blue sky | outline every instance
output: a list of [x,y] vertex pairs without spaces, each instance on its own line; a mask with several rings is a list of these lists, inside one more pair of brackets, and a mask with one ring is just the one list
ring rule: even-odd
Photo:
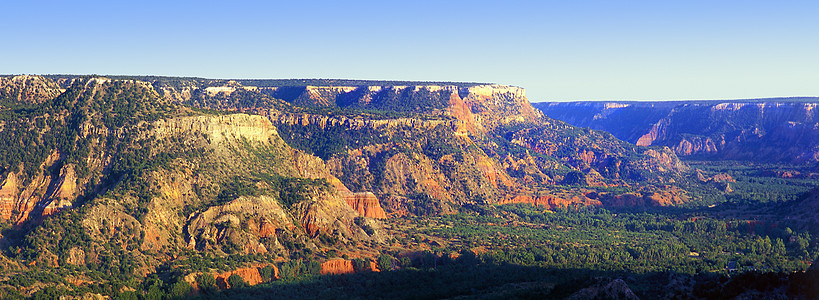
[[531,101],[729,99],[786,96],[819,96],[819,3],[812,1],[400,1],[169,1],[32,1],[0,1],[3,44],[0,48],[0,74],[111,74],[189,76],[213,78],[331,78],[487,82],[523,86]]

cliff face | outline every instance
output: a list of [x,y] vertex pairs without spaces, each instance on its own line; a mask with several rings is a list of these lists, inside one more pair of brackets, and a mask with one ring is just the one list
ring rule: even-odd
[[250,267],[242,268],[218,274],[215,277],[217,286],[222,289],[227,289],[231,288],[229,281],[230,276],[237,275],[241,277],[250,286],[256,285],[265,281],[260,274],[261,269],[268,266],[272,267],[274,272],[274,279],[279,279],[278,270],[274,264],[265,264],[263,265],[257,265]]
[[386,214],[380,204],[378,198],[373,193],[367,192],[362,193],[352,193],[344,196],[345,201],[362,216],[381,219],[386,218]]
[[[61,95],[36,105],[37,109],[17,111],[3,115],[0,144],[7,155],[0,160],[0,220],[13,223],[19,228],[36,228],[35,234],[54,234],[58,239],[43,237],[19,241],[23,254],[36,263],[48,266],[96,264],[116,259],[134,274],[142,275],[150,273],[182,251],[195,251],[212,255],[264,254],[289,258],[298,248],[318,252],[329,247],[335,249],[362,242],[375,245],[390,238],[376,219],[386,217],[377,198],[372,193],[353,193],[332,173],[322,159],[288,146],[267,117],[242,114],[203,114],[161,98],[151,84],[136,81],[95,78],[73,80]],[[19,149],[15,145],[36,142],[38,147]]]
[[[321,268],[320,273],[323,275],[330,274],[334,275],[347,274],[351,274],[356,272],[355,264],[352,260],[338,259],[331,259],[321,264]],[[378,272],[379,270],[374,262],[370,262],[365,266],[361,266],[358,271],[371,271]]]
[[642,146],[657,145],[670,147],[679,156],[694,156],[715,159],[746,160],[769,162],[801,163],[819,161],[819,117],[815,112],[819,98],[783,98],[733,102],[705,101],[683,103],[677,102],[651,102],[595,103],[585,102],[563,103],[539,103],[535,105],[550,116],[566,120],[574,125],[609,131],[617,137]]
[[[663,182],[687,169],[673,154],[639,150],[604,133],[579,129],[562,122],[545,117],[530,105],[522,88],[498,85],[338,86],[299,86],[265,87],[243,86],[235,81],[180,88],[197,90],[189,93],[165,92],[165,99],[181,99],[185,103],[204,108],[245,111],[267,116],[275,125],[288,144],[326,160],[331,173],[353,192],[372,192],[386,214],[425,213],[449,213],[468,203],[493,203],[520,196],[533,197],[538,187],[559,182],[565,174],[558,170],[568,168],[583,172],[592,186],[619,185],[626,181],[645,180]],[[348,194],[349,204],[360,207]]]
[[[264,108],[263,103],[278,110],[284,107],[275,102],[279,99],[296,106],[307,107],[334,107],[361,110],[388,111],[435,116],[444,116],[461,121],[472,132],[484,132],[502,125],[518,122],[537,122],[543,115],[531,106],[525,96],[524,89],[512,86],[494,85],[478,85],[467,87],[428,85],[422,86],[314,86],[290,87],[254,87],[238,86],[234,83],[220,86],[203,88],[185,87],[180,91],[170,88],[163,89],[166,98],[181,100],[186,103],[205,108],[218,109],[256,110]],[[267,112],[275,114],[276,110]],[[203,90],[206,92],[190,92]]]
[[[107,177],[128,175],[120,157],[151,157],[187,166],[180,170],[148,173],[145,180],[164,183],[159,188],[169,201],[147,204],[163,209],[179,209],[202,200],[191,196],[208,183],[222,189],[226,179],[191,175],[205,168],[199,158],[187,157],[194,151],[205,149],[212,171],[243,167],[255,171],[260,167],[235,154],[249,153],[278,176],[323,180],[330,184],[332,193],[320,197],[325,205],[298,203],[299,211],[291,211],[310,236],[336,227],[326,211],[340,211],[333,205],[339,200],[355,214],[382,219],[389,213],[448,213],[467,203],[494,203],[525,196],[534,199],[538,186],[556,183],[564,178],[559,169],[575,169],[585,174],[586,184],[604,186],[677,172],[686,168],[672,155],[652,150],[637,154],[634,148],[600,132],[581,130],[545,117],[528,103],[522,88],[497,85],[448,86],[250,87],[231,81],[211,85],[200,82],[182,82],[175,85],[97,78],[81,80],[58,79],[68,89],[52,103],[67,107],[91,109],[90,115],[72,117],[71,109],[49,115],[74,128],[85,152],[58,152],[38,166],[7,172],[0,194],[2,217],[20,222],[30,219],[29,214],[48,215],[68,206],[80,195],[108,190],[102,183]],[[265,116],[229,115],[187,116],[195,113],[174,105],[179,102],[206,108],[255,112]],[[171,228],[163,223],[184,225],[184,221],[148,213],[144,222],[156,225],[157,235],[170,237]],[[238,220],[281,228],[270,218]],[[329,107],[342,108],[342,114],[320,113],[309,107]],[[18,95],[34,95],[39,86],[30,84]],[[222,174],[246,179],[249,173],[230,171]],[[44,86],[55,87],[56,83],[41,77]],[[203,191],[217,197],[220,192],[213,188]],[[179,183],[174,177],[193,178]],[[11,82],[28,82],[22,78]],[[138,99],[123,99],[135,95]],[[252,251],[264,251],[254,246]]]
[[345,274],[350,274],[355,272],[354,266],[352,261],[348,260],[340,259],[336,259],[332,260],[329,260],[321,264],[321,274],[323,275],[330,274],[334,275]]
[[[183,171],[154,171],[147,179],[158,187],[161,197],[154,197],[148,204],[156,209],[148,212],[143,223],[148,234],[159,237],[156,242],[149,240],[142,248],[158,251],[170,247],[179,247],[183,240],[175,239],[180,233],[178,228],[184,228],[184,247],[197,250],[229,253],[260,254],[272,253],[287,256],[290,250],[282,245],[293,242],[293,237],[313,249],[324,247],[311,239],[321,236],[329,236],[341,242],[356,241],[382,241],[386,236],[379,230],[367,235],[354,221],[360,214],[351,206],[345,200],[345,195],[352,194],[338,179],[330,174],[321,160],[291,148],[280,138],[275,127],[264,117],[238,114],[220,116],[201,116],[166,119],[155,122],[143,136],[146,140],[175,140],[187,145],[197,145],[209,154],[202,158],[177,162],[190,167]],[[195,211],[184,219],[168,216],[165,212],[206,203],[206,208]],[[234,189],[247,184],[251,192],[240,193]],[[274,176],[272,180],[252,177],[259,173]],[[203,195],[216,194],[217,202],[211,202]],[[219,190],[208,190],[207,185],[219,184]],[[177,244],[163,244],[164,239],[176,240]],[[234,182],[225,182],[223,178],[232,176]],[[367,209],[375,211],[378,206],[370,205]]]
[[32,104],[38,104],[55,98],[64,91],[57,83],[49,79],[40,76],[21,75],[10,77],[0,77],[0,100],[11,100],[19,103]]

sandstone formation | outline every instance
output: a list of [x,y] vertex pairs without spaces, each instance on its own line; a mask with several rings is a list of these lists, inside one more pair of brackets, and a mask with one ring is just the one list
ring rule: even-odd
[[[59,251],[54,244],[38,245],[31,263],[46,266],[99,264],[106,261],[121,261],[125,270],[139,276],[152,273],[179,251],[196,251],[218,255],[241,254],[266,254],[289,257],[294,245],[317,252],[326,247],[343,247],[361,242],[384,243],[389,237],[378,219],[387,217],[373,193],[352,193],[331,171],[320,158],[290,147],[267,117],[242,114],[212,114],[197,112],[161,98],[150,83],[102,78],[60,80],[65,89],[58,106],[43,103],[46,114],[28,119],[7,120],[0,125],[0,133],[11,143],[24,143],[26,138],[61,141],[62,143],[43,143],[41,149],[26,151],[26,160],[0,163],[0,219],[21,226],[38,226],[48,217],[57,216],[58,228],[81,228],[70,238],[83,243]],[[35,122],[37,118],[46,120],[39,129],[26,136],[8,130]],[[19,100],[34,103],[39,87],[22,80],[25,85]],[[238,94],[240,90],[210,89],[212,95]],[[253,285],[255,276],[250,269],[238,271]]]
[[[552,184],[560,177],[550,171],[567,165],[586,174],[586,185],[595,186],[619,185],[624,181],[647,178],[662,182],[687,168],[670,151],[640,150],[639,160],[628,158],[637,149],[598,132],[586,131],[580,133],[585,138],[576,138],[576,130],[565,123],[547,118],[529,104],[522,87],[473,84],[469,85],[347,86],[242,86],[243,82],[251,84],[264,83],[258,81],[200,82],[191,85],[178,83],[174,88],[156,80],[166,98],[209,109],[234,109],[268,116],[284,139],[298,148],[315,154],[325,160],[331,172],[331,184],[344,186],[356,193],[372,193],[387,210],[384,215],[453,213],[459,205],[504,201],[519,196],[535,196],[529,186]],[[323,107],[396,112],[397,117],[374,114],[323,114],[298,107]],[[345,198],[360,214],[369,215],[355,199],[339,189]],[[526,150],[518,153],[502,153],[509,144]],[[327,141],[302,143],[312,137],[322,137]],[[508,144],[495,144],[499,133]],[[440,151],[454,148],[457,155]],[[382,216],[371,200],[376,216]],[[273,99],[289,102],[290,107]],[[561,157],[557,161],[545,157]]]
[[259,284],[264,282],[259,270],[267,266],[272,266],[274,270],[274,277],[279,279],[278,270],[275,265],[269,264],[265,264],[263,265],[258,265],[251,267],[241,268],[227,272],[221,273],[214,276],[216,280],[217,286],[221,289],[227,289],[231,288],[228,280],[230,276],[235,274],[241,276],[246,283],[251,286]]
[[340,259],[332,259],[334,260],[329,260],[321,264],[321,274],[323,275],[330,274],[334,275],[345,274],[350,274],[355,272],[355,270],[352,261],[348,260]]
[[720,173],[715,175],[709,180],[711,180],[715,182],[736,182],[736,180],[729,174],[724,173]]
[[[353,260],[337,259],[331,259],[321,264],[321,269],[320,273],[323,275],[329,274],[333,275],[348,274],[355,273],[356,269]],[[359,271],[363,271],[378,272],[379,270],[375,262],[371,261]]]
[[42,76],[21,75],[10,77],[0,77],[0,100],[5,99],[13,100],[29,104],[36,104],[51,100],[55,98],[64,91],[53,81]]
[[729,101],[665,102],[638,102],[604,103],[581,102],[563,103],[540,103],[534,104],[549,116],[564,120],[574,125],[609,131],[618,138],[643,146],[668,146],[681,156],[693,156],[720,159],[796,163],[819,161],[819,116],[815,112],[819,98],[773,98]]
[[70,207],[78,192],[73,166],[67,165],[60,168],[60,173],[54,176],[46,171],[58,163],[61,157],[59,152],[53,151],[38,168],[39,174],[25,182],[21,177],[25,178],[25,174],[20,174],[13,172],[8,173],[0,186],[0,220],[12,220],[15,224],[20,224],[31,218],[38,218],[50,215],[62,209]]
[[[530,105],[522,88],[498,85],[466,84],[441,85],[283,86],[244,86],[241,81],[193,79],[143,81],[124,79],[48,77],[56,79],[9,79],[13,85],[22,87],[13,100],[37,107],[29,118],[3,119],[0,126],[3,142],[24,148],[0,159],[0,217],[20,228],[33,228],[37,234],[60,237],[40,243],[25,239],[19,248],[27,263],[41,267],[110,265],[114,261],[126,274],[138,276],[155,273],[172,261],[194,253],[222,257],[261,255],[284,260],[343,251],[357,257],[370,257],[394,240],[382,220],[388,216],[450,214],[475,206],[508,203],[527,203],[547,210],[605,205],[604,198],[584,190],[588,188],[646,184],[644,200],[647,205],[679,204],[674,192],[648,188],[672,180],[686,170],[670,149],[636,147],[599,131],[577,128],[545,116]],[[351,260],[331,260],[321,265],[323,274],[341,274],[363,269],[377,272],[375,263],[356,267]],[[216,275],[219,285],[227,287],[229,276],[239,274],[251,285],[261,281],[258,267],[248,267]],[[576,186],[564,189],[558,186],[570,172],[583,178]],[[47,101],[48,92],[56,88],[62,93]]]
[[549,210],[553,210],[559,208],[574,208],[586,206],[602,206],[602,203],[598,200],[590,198],[584,195],[562,195],[558,196],[548,195],[543,195],[533,198],[532,197],[519,195],[514,197],[501,200],[498,204],[524,203],[532,205],[536,207],[541,207]]
[[387,216],[381,207],[378,199],[373,193],[367,192],[362,193],[352,193],[344,196],[345,201],[362,216],[366,217],[383,219]]

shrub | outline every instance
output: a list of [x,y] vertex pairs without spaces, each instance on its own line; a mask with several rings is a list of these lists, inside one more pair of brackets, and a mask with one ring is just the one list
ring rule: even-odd
[[380,270],[383,271],[391,271],[392,269],[393,263],[393,259],[390,255],[386,254],[383,254],[379,256],[378,261],[378,265]]
[[214,291],[216,288],[216,283],[215,279],[212,275],[208,273],[204,273],[204,274],[199,275],[196,280],[198,285],[201,290],[206,292],[210,291]]
[[263,280],[266,281],[271,281],[275,280],[275,269],[271,264],[260,269],[260,274]]
[[185,297],[189,295],[192,291],[192,286],[187,282],[181,279],[172,285],[170,291],[168,292],[168,296],[173,299],[180,299]]
[[239,275],[237,274],[232,274],[228,279],[228,283],[230,288],[243,288],[249,286],[245,280]]

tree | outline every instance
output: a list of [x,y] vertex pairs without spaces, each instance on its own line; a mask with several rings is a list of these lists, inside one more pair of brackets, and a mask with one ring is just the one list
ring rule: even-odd
[[216,290],[216,282],[214,277],[209,273],[206,273],[199,275],[196,280],[199,287],[202,291],[208,292]]
[[378,265],[380,270],[383,271],[391,271],[393,267],[393,259],[390,255],[386,254],[383,254],[379,256],[378,261]]
[[236,274],[232,274],[228,279],[228,283],[230,288],[243,288],[249,286],[247,283],[240,275]]
[[165,297],[165,293],[162,289],[164,282],[159,278],[153,275],[147,278],[143,283],[143,285],[146,289],[147,293],[144,295],[143,299],[157,300],[161,300]]
[[119,294],[114,297],[115,300],[138,300],[138,296],[137,296],[136,292],[132,291],[125,291]]
[[162,290],[158,285],[151,285],[148,289],[143,299],[150,300],[160,300],[164,298],[165,294]]
[[781,238],[776,238],[775,242],[773,246],[773,254],[776,256],[782,256],[786,255],[786,249],[784,243]]
[[408,268],[412,266],[412,262],[410,258],[408,257],[402,257],[401,260],[401,266],[404,268]]
[[260,274],[263,280],[266,281],[272,281],[276,279],[276,270],[274,266],[270,265],[261,268],[260,270]]
[[170,290],[168,293],[170,298],[175,299],[181,299],[189,295],[192,291],[192,287],[189,283],[181,279],[172,285]]
[[562,182],[563,184],[570,185],[587,185],[586,176],[581,171],[572,171],[568,173],[567,173]]

